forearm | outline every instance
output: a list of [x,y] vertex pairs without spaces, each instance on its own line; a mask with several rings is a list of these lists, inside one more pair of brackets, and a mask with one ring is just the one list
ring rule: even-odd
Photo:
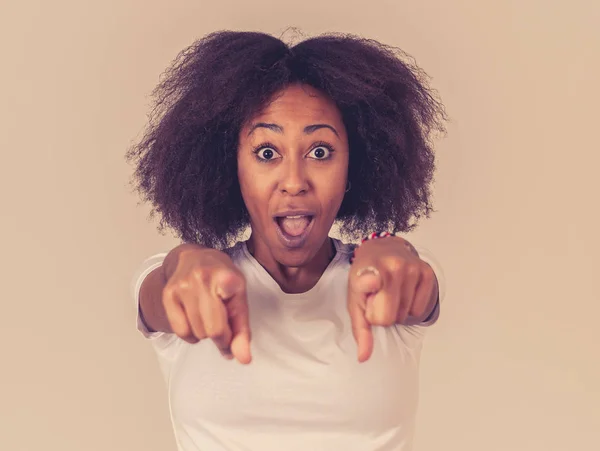
[[181,253],[193,249],[201,249],[204,247],[194,244],[183,244],[176,247],[169,252],[165,258],[161,266],[152,271],[144,280],[140,288],[139,297],[139,304],[140,314],[145,325],[152,331],[158,331],[168,333],[173,332],[167,317],[162,300],[164,288],[176,269]]

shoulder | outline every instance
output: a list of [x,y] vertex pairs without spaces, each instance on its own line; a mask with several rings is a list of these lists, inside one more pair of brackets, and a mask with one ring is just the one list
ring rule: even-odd
[[238,241],[229,247],[221,250],[230,257],[235,264],[238,264],[245,260],[247,260],[248,252],[245,241]]
[[336,249],[336,254],[341,254],[341,258],[347,257],[348,262],[349,261],[357,245],[353,243],[346,243],[340,240],[335,238],[330,238],[332,239]]

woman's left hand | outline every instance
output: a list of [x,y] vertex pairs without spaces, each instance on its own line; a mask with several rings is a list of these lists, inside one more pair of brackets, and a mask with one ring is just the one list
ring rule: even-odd
[[417,324],[425,320],[435,308],[438,298],[438,285],[433,269],[418,256],[412,245],[402,238],[393,236],[385,238],[375,239],[364,242],[356,251],[349,278],[348,293],[348,308],[351,319],[353,334],[358,346],[358,360],[363,362],[369,359],[373,350],[373,338],[371,326],[382,326],[387,327],[397,324]]

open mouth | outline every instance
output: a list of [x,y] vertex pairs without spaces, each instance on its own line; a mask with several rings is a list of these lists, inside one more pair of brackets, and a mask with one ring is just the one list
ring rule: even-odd
[[278,216],[274,218],[277,225],[277,231],[281,241],[287,247],[294,248],[301,247],[306,240],[312,228],[314,221],[314,216],[309,214],[298,214],[294,215]]

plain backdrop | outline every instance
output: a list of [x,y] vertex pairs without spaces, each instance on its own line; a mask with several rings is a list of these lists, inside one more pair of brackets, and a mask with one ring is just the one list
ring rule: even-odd
[[175,451],[165,390],[152,350],[135,330],[135,313],[129,291],[130,278],[144,257],[178,244],[171,235],[161,236],[127,183],[132,171],[123,154],[144,129],[152,90],[163,71],[180,50],[211,31],[223,29],[266,31],[278,35],[292,25],[309,35],[329,31],[357,33],[404,49],[428,72],[449,113],[448,135],[437,144],[438,166],[435,187],[435,212],[411,237],[424,244],[441,260],[449,286],[440,322],[429,332],[423,355],[416,451],[600,450],[600,355],[598,265],[600,217],[599,187],[600,3],[586,0],[464,1],[312,1],[282,2],[117,0],[98,2],[36,0],[0,3],[0,118],[1,272],[0,449],[4,451],[56,450],[65,451]]

